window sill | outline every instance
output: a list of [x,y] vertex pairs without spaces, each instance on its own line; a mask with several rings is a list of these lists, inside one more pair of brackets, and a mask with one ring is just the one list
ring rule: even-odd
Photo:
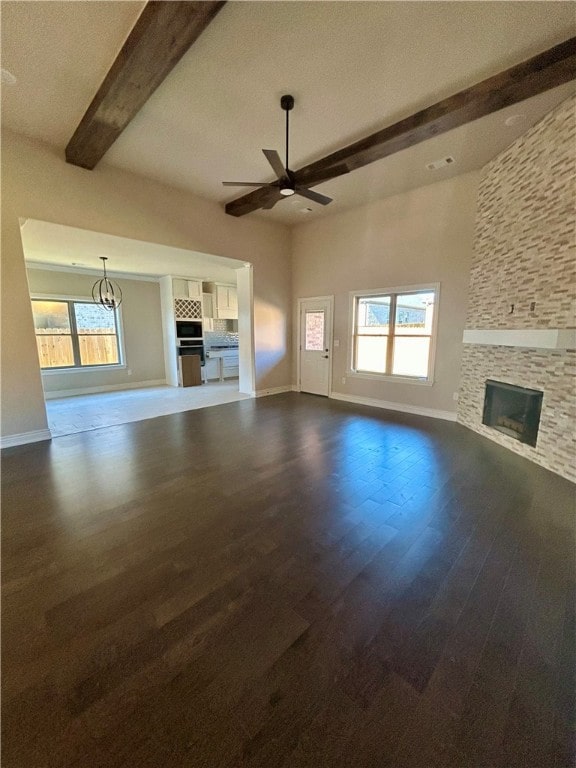
[[349,377],[376,381],[380,381],[388,383],[411,384],[419,386],[433,386],[434,382],[433,378],[422,378],[402,376],[363,372],[349,371],[348,374]]
[[85,373],[122,370],[127,368],[127,364],[114,364],[116,365],[92,366],[63,368],[41,369],[42,376],[46,375],[49,376],[60,374],[81,373]]

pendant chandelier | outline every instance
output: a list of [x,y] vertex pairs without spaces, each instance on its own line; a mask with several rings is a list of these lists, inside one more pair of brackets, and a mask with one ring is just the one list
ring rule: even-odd
[[106,309],[112,311],[116,309],[122,302],[122,292],[118,284],[110,280],[107,276],[105,263],[108,257],[99,257],[103,262],[103,277],[94,283],[92,290],[92,295],[94,302],[100,304]]

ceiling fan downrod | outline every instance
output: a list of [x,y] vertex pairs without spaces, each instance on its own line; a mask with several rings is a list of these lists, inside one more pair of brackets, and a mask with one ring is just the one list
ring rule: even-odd
[[285,197],[291,196],[295,194],[295,183],[292,172],[289,168],[289,112],[293,109],[295,101],[293,96],[289,95],[282,96],[280,101],[281,107],[286,113],[286,153],[285,170],[286,174],[285,179],[280,180],[279,190],[281,195]]
[[289,112],[293,109],[295,101],[293,95],[283,95],[280,101],[281,107],[286,113],[286,158],[285,167],[288,172],[289,169]]

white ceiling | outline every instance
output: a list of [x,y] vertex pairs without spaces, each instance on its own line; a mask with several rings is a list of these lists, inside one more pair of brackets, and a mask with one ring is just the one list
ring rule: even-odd
[[[293,93],[297,103],[291,115],[291,166],[296,169],[574,35],[576,6],[571,2],[302,2],[229,2],[151,98],[107,154],[103,161],[222,202],[242,195],[221,186],[223,180],[269,181],[273,179],[261,148],[275,148],[283,155],[284,115],[278,104],[282,93]],[[144,4],[140,2],[11,2],[2,3],[2,64],[18,78],[17,86],[2,89],[2,120],[13,129],[64,148]],[[316,187],[335,199],[326,209],[302,199],[281,201],[272,211],[256,214],[287,223],[299,222],[480,167],[575,89],[574,82]],[[451,166],[433,173],[424,164],[449,154],[457,161]],[[503,122],[509,115],[522,116],[512,128]],[[313,208],[306,216],[300,210]]]
[[156,278],[168,274],[231,283],[236,283],[235,270],[244,266],[244,262],[232,259],[80,229],[58,224],[30,219],[21,221],[21,234],[25,258],[28,266],[53,267],[64,267],[89,274],[100,273],[102,268],[101,256],[108,256],[107,269],[111,275],[136,275]]

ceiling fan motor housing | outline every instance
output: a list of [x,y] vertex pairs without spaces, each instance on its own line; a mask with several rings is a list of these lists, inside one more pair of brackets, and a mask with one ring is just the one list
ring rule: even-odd
[[289,111],[293,109],[295,101],[293,95],[283,95],[280,100],[281,108],[286,111]]

